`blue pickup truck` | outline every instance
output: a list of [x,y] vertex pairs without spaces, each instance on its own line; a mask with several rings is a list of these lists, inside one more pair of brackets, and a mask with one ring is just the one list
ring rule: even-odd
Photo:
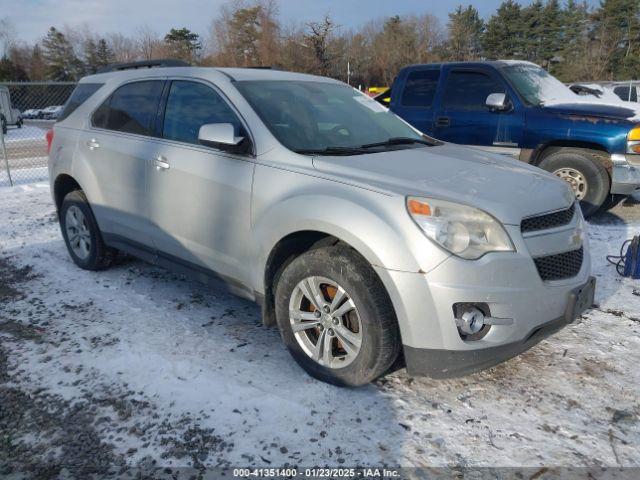
[[516,61],[494,61],[433,64],[407,66],[400,71],[392,86],[388,106],[395,113],[424,133],[444,141],[472,146],[509,155],[547,170],[566,180],[574,190],[586,216],[614,204],[640,187],[640,112],[635,111],[632,105],[597,103],[575,93],[543,69],[532,63]]

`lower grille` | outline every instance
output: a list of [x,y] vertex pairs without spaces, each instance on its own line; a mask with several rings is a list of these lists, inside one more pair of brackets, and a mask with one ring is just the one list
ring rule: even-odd
[[575,277],[579,272],[581,268],[583,260],[583,247],[579,249],[559,254],[534,258],[535,265],[542,280],[545,281],[560,280]]

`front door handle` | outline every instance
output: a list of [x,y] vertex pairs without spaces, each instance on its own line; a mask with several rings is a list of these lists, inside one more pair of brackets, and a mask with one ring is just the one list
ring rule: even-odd
[[438,117],[436,121],[436,126],[441,127],[449,127],[450,125],[450,119],[451,118],[442,116],[443,117]]
[[100,143],[94,138],[92,138],[92,139],[86,142],[86,145],[90,148],[88,149],[92,150],[96,149],[100,147]]
[[169,164],[164,156],[159,156],[154,159],[154,163],[156,167],[156,170],[160,171],[169,169],[170,165]]

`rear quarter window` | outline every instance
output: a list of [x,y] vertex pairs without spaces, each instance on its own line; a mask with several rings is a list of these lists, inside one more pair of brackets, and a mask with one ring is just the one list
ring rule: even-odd
[[59,122],[67,118],[79,107],[87,100],[98,90],[104,85],[100,83],[82,83],[76,87],[67,101],[63,110],[57,120]]

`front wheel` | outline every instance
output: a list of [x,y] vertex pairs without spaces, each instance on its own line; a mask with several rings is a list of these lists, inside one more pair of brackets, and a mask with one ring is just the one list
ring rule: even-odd
[[283,340],[293,357],[306,372],[317,379],[340,386],[360,386],[368,383],[385,373],[397,358],[401,345],[396,316],[387,292],[371,266],[354,250],[339,243],[335,246],[320,248],[304,253],[289,264],[282,273],[276,287],[276,314],[278,326]]
[[567,182],[575,193],[585,217],[592,215],[603,205],[610,189],[610,181],[608,173],[599,160],[587,151],[579,149],[561,149],[543,159],[539,166],[561,178]]

